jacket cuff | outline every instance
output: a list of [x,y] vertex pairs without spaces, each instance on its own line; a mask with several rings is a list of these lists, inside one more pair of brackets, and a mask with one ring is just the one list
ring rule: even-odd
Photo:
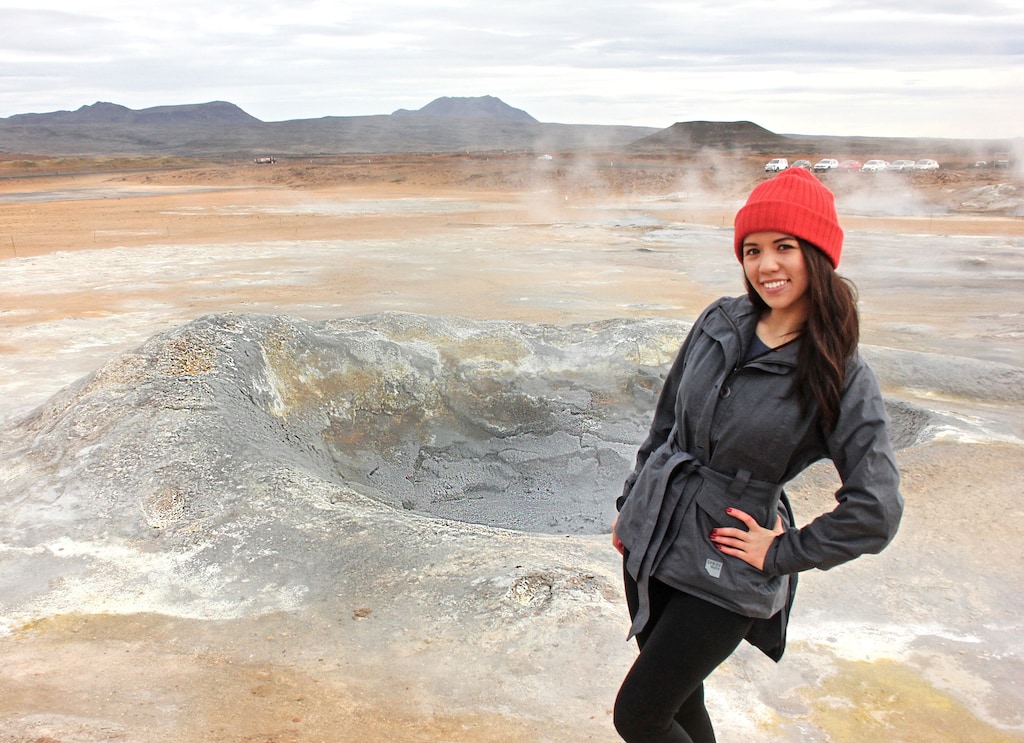
[[780,576],[799,572],[800,568],[795,568],[785,565],[785,557],[786,551],[783,544],[796,537],[800,530],[795,527],[791,527],[774,539],[769,547],[765,560],[763,572],[770,576]]

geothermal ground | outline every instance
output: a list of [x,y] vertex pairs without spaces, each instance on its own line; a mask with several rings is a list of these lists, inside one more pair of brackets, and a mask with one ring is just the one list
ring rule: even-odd
[[[739,268],[731,254],[731,217],[762,174],[759,161],[618,163],[611,159],[408,157],[341,162],[183,165],[62,163],[62,173],[27,175],[11,165],[0,183],[0,414],[5,426],[0,446],[0,743],[103,741],[615,741],[609,709],[633,655],[608,527],[618,482],[643,434],[643,411],[688,324],[714,297],[741,292]],[[1019,175],[963,172],[829,176],[848,236],[840,270],[860,287],[864,351],[883,383],[894,421],[908,514],[891,549],[829,572],[802,575],[787,655],[777,666],[746,646],[709,681],[709,702],[721,741],[1024,741],[1024,662],[1020,646],[1024,552],[1012,528],[1024,515],[1024,238]],[[801,522],[828,508],[835,477],[819,464],[790,489]],[[438,414],[408,427],[430,435],[429,449],[391,424],[429,408]],[[563,485],[537,498],[536,472]],[[344,407],[361,394],[363,419]],[[452,496],[445,484],[471,482]]]

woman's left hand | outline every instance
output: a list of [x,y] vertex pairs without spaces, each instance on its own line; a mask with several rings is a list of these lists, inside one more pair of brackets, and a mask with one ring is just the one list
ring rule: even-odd
[[777,517],[776,527],[773,531],[762,527],[748,514],[737,509],[726,509],[728,515],[741,521],[747,526],[747,530],[724,527],[714,529],[709,536],[719,550],[728,555],[736,557],[758,569],[763,570],[768,551],[775,538],[784,532],[781,516]]

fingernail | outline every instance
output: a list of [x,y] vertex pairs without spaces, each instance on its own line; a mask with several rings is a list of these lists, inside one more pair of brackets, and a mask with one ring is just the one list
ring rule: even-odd
[[731,515],[732,514],[734,509],[730,507],[726,509],[726,513]]

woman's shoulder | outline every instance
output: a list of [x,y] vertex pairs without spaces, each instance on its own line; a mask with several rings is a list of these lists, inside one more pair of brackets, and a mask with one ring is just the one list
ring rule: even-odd
[[871,367],[858,350],[854,350],[847,361],[844,378],[843,391],[844,396],[852,392],[856,395],[862,395],[868,393],[880,395],[880,385]]
[[754,306],[747,295],[742,295],[737,297],[725,296],[714,301],[704,309],[698,319],[698,324],[712,315],[717,312],[723,313],[735,321],[756,313]]
[[711,303],[708,307],[719,307],[729,311],[743,313],[754,310],[753,304],[748,296],[744,294],[739,296],[723,296]]
[[757,317],[757,311],[747,295],[739,297],[722,297],[716,300],[706,307],[692,326],[691,331],[699,330],[707,333],[716,338],[722,338],[738,332],[742,335],[751,333]]

